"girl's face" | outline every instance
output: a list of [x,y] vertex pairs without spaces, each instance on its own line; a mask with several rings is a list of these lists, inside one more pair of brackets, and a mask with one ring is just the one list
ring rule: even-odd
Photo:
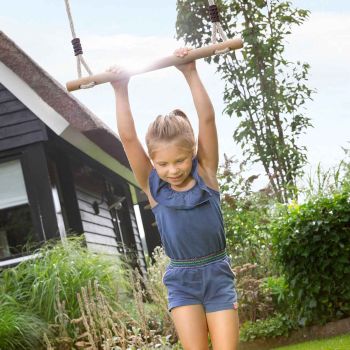
[[172,141],[170,142],[158,142],[154,149],[152,161],[159,177],[170,184],[175,189],[180,189],[188,184],[191,179],[189,176],[192,168],[193,150],[179,146],[176,142]]

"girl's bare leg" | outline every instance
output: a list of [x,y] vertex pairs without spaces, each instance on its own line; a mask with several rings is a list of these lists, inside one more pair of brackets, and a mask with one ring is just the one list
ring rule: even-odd
[[182,306],[174,308],[171,312],[172,316],[180,341],[182,345],[185,350],[208,350],[208,329],[206,317],[204,310],[202,305],[189,305],[187,306]]
[[238,310],[226,310],[214,312],[207,313],[206,315],[209,332],[214,350],[238,350],[239,332],[239,325]]

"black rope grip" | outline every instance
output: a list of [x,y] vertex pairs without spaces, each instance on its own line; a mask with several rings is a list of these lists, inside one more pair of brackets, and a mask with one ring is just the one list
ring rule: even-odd
[[210,5],[209,8],[209,14],[211,21],[211,22],[215,23],[213,22],[220,22],[220,19],[218,9],[216,5]]
[[74,38],[71,42],[73,47],[75,56],[80,55],[84,54],[83,53],[82,47],[80,41],[80,39],[78,38]]

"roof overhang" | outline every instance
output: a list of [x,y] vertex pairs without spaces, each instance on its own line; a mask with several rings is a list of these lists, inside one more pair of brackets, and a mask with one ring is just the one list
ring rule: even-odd
[[56,134],[95,160],[119,175],[134,186],[139,187],[130,168],[120,140],[107,126],[89,111],[73,96],[66,92],[64,88],[44,71],[0,31],[0,82]]

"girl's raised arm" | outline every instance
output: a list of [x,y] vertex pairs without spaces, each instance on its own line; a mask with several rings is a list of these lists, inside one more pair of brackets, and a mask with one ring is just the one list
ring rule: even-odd
[[111,83],[114,89],[116,98],[116,105],[117,127],[119,135],[131,167],[136,179],[143,191],[148,192],[148,177],[152,169],[152,164],[141,143],[137,135],[134,122],[131,111],[128,93],[128,79]]
[[[218,157],[218,140],[215,119],[215,114],[213,106],[205,88],[197,72],[195,62],[190,62],[190,63],[178,66],[177,67],[184,75],[187,82],[190,88],[196,110],[198,115],[199,120],[198,151],[197,155],[199,163],[205,171],[216,177],[216,173],[218,168],[219,155]],[[175,54],[181,57],[185,56],[188,51],[188,47],[175,51]]]

